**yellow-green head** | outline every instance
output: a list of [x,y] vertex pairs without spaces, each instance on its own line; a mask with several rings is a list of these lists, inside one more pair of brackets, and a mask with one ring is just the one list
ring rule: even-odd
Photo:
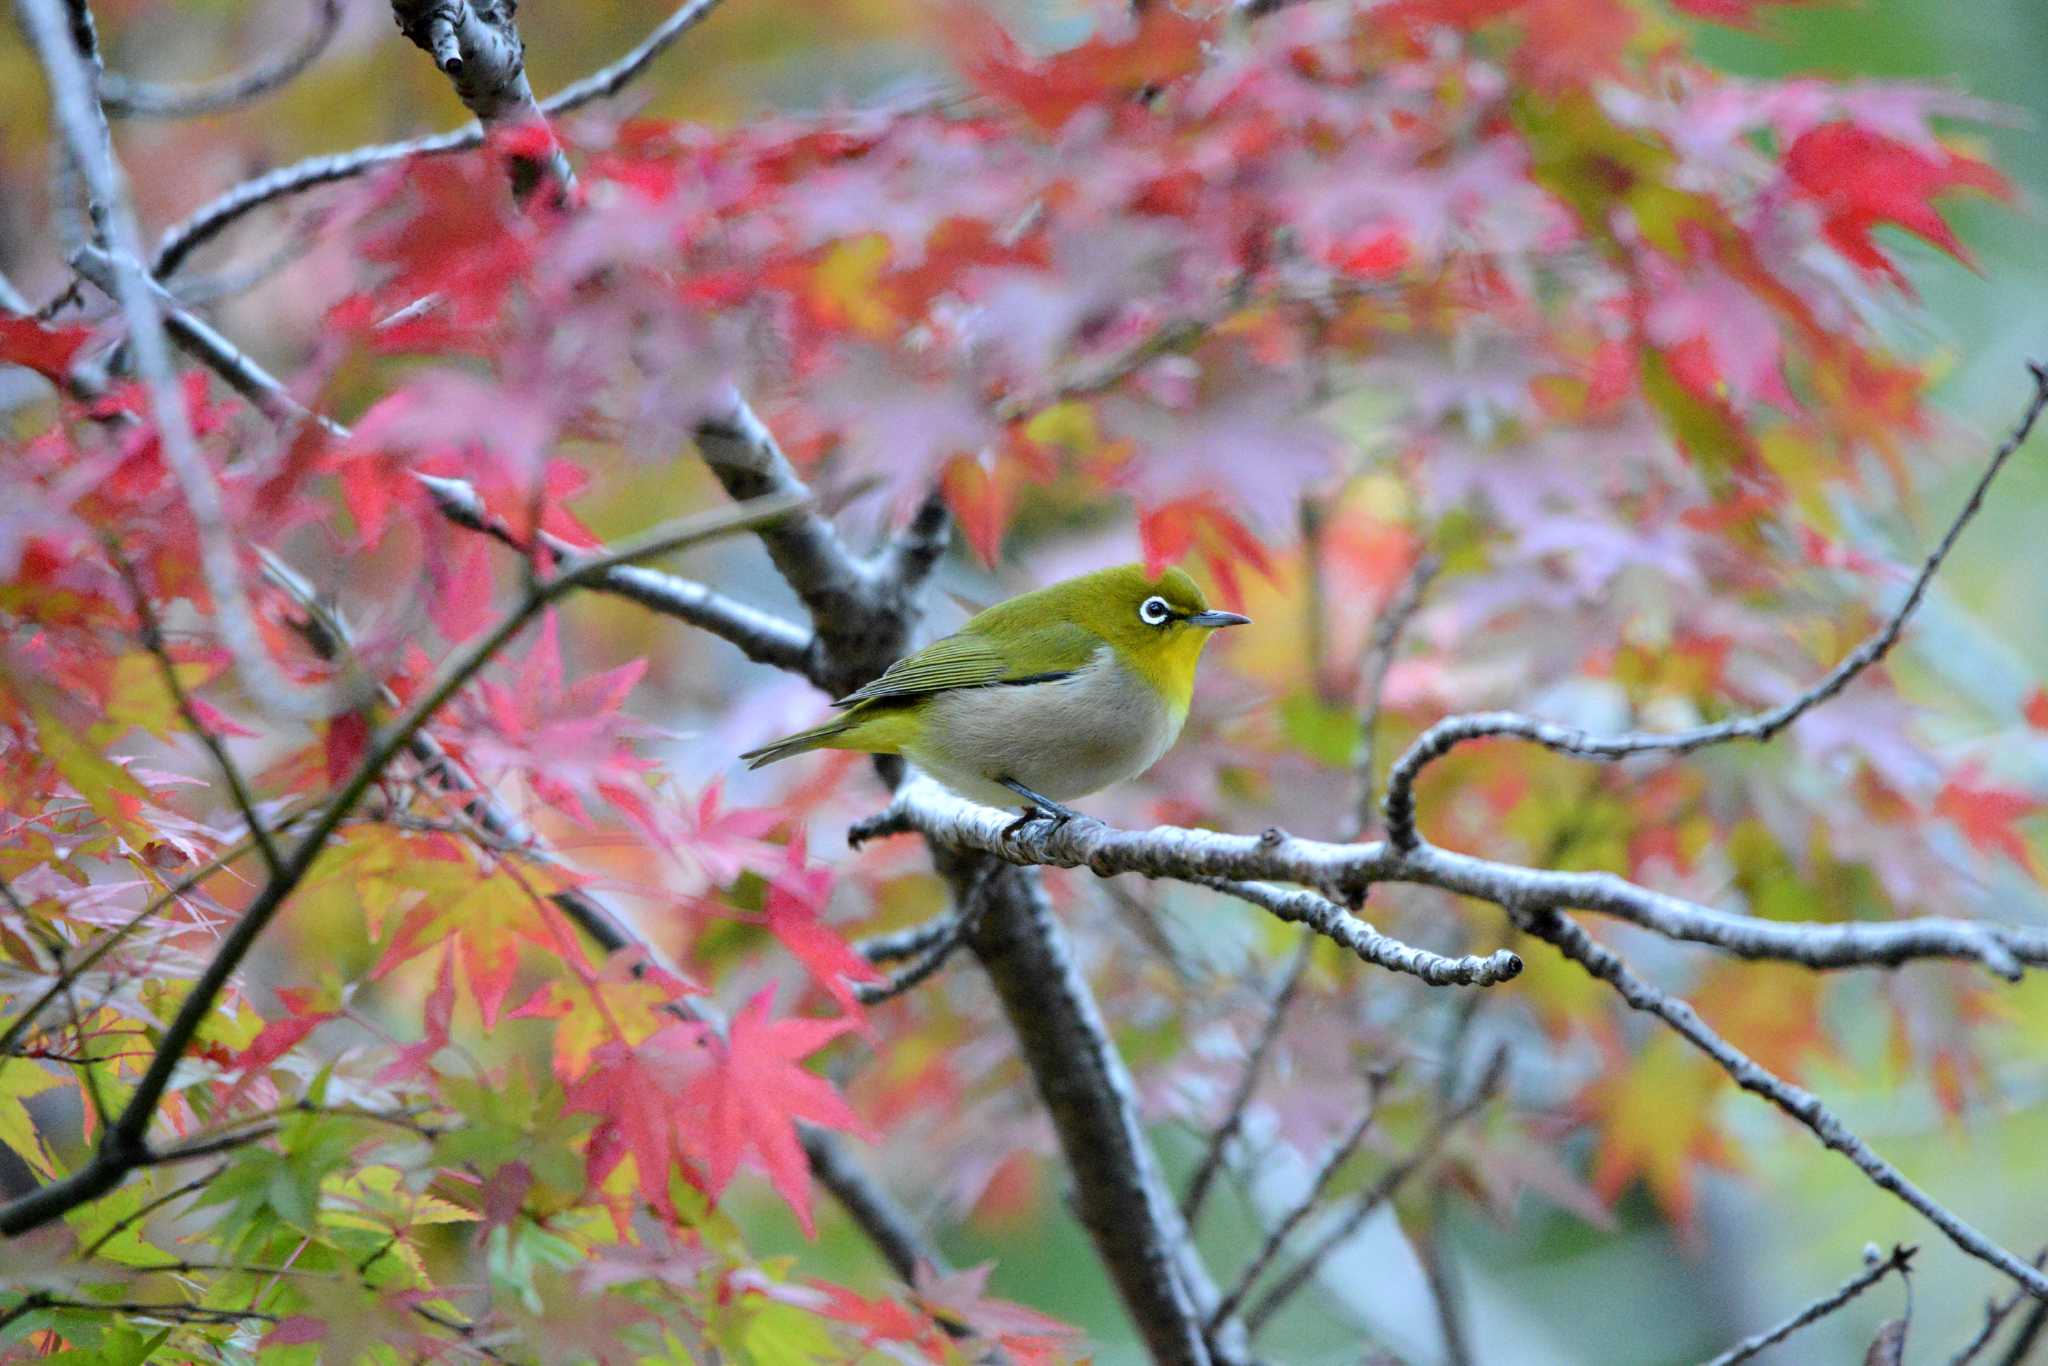
[[1147,576],[1141,564],[1127,564],[1077,576],[1021,596],[981,614],[964,629],[1025,634],[1035,622],[1070,621],[1107,645],[1122,662],[1152,684],[1177,712],[1186,713],[1201,653],[1216,629],[1249,621],[1236,613],[1212,611],[1196,581],[1179,568],[1167,568],[1157,579]]

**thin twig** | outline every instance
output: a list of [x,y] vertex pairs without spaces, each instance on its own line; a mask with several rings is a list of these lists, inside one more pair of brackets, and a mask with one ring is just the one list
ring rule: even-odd
[[157,664],[158,672],[182,719],[211,755],[228,788],[233,801],[259,851],[270,877],[279,875],[283,860],[256,808],[255,799],[242,772],[223,742],[200,716],[177,673],[177,667],[169,653],[155,608],[134,566],[116,542],[110,539],[106,548],[129,589],[140,624],[140,640]]
[[1361,1112],[1349,1130],[1330,1148],[1303,1194],[1267,1232],[1262,1246],[1241,1271],[1237,1282],[1224,1296],[1210,1315],[1208,1329],[1211,1333],[1234,1312],[1304,1220],[1318,1207],[1326,1190],[1363,1141],[1376,1118],[1381,1100],[1392,1077],[1391,1069],[1373,1073],[1368,1081],[1368,1093]]
[[978,872],[975,880],[968,888],[958,908],[946,921],[945,930],[913,960],[883,981],[854,983],[852,989],[855,999],[864,1005],[880,1004],[910,991],[940,970],[973,931],[989,905],[988,884],[1001,865],[988,861]]
[[[1987,1300],[1983,1322],[1976,1333],[1949,1359],[1948,1366],[1967,1366],[1980,1354],[2021,1301],[2027,1297],[2024,1289],[2015,1289],[2003,1298]],[[2048,1264],[2048,1247],[2035,1254],[2032,1262],[2037,1268]]]
[[1910,1276],[1912,1258],[1919,1249],[1913,1245],[1895,1244],[1889,1255],[1872,1259],[1865,1269],[1833,1291],[1816,1299],[1775,1327],[1746,1338],[1710,1360],[1705,1366],[1732,1366],[1750,1359],[1804,1327],[1838,1310],[1895,1271],[1903,1277]]
[[[7,1057],[41,1012],[63,991],[66,982],[78,980],[138,927],[204,881],[256,847],[253,836],[227,849],[185,875],[120,925],[107,932],[0,1033],[0,1057]],[[270,830],[278,834],[311,813],[308,809],[284,815]]]
[[109,1242],[123,1231],[179,1198],[203,1188],[228,1170],[227,1164],[222,1164],[209,1171],[151,1199],[118,1220],[77,1254],[77,1261],[87,1261],[95,1255]]
[[1635,975],[1617,954],[1592,939],[1580,925],[1552,909],[1530,915],[1522,928],[1547,942],[1594,977],[1611,985],[1631,1008],[1656,1016],[1719,1065],[1742,1088],[1757,1094],[1809,1129],[1825,1146],[1843,1154],[1877,1186],[1899,1198],[1947,1236],[1959,1249],[2001,1270],[2038,1297],[2048,1300],[2048,1276],[1994,1243],[1927,1194],[1855,1134],[1814,1095],[1776,1076],[1721,1037],[1685,1002],[1673,998]]
[[2048,1300],[2037,1300],[2030,1307],[2012,1341],[2000,1358],[2000,1366],[2026,1366],[2033,1358],[2033,1351],[2048,1324]]
[[1306,890],[1281,887],[1266,883],[1196,877],[1189,880],[1258,906],[1284,922],[1300,923],[1354,953],[1360,960],[1420,978],[1431,985],[1490,986],[1516,978],[1524,968],[1520,957],[1506,948],[1485,956],[1447,957],[1417,948],[1386,935],[1329,900]]
[[1360,1228],[1371,1215],[1398,1192],[1401,1186],[1438,1156],[1447,1137],[1488,1102],[1504,1081],[1509,1054],[1504,1046],[1496,1050],[1471,1095],[1459,1105],[1440,1108],[1425,1133],[1410,1152],[1387,1169],[1373,1186],[1353,1197],[1348,1210],[1245,1315],[1246,1327],[1254,1334],[1311,1281],[1325,1260]]
[[1181,1203],[1182,1216],[1193,1228],[1216,1176],[1220,1171],[1229,1145],[1241,1129],[1251,1101],[1311,963],[1315,937],[1312,931],[1304,932],[1280,984],[1267,1003],[1264,1022],[1242,1069],[1223,1118],[1209,1134],[1205,1149],[1189,1181]]
[[1632,732],[1603,736],[1509,712],[1478,713],[1449,717],[1430,726],[1396,762],[1390,775],[1384,806],[1389,840],[1398,848],[1409,849],[1422,842],[1415,826],[1414,785],[1422,769],[1467,741],[1498,737],[1522,739],[1573,757],[1611,761],[1643,753],[1683,754],[1715,744],[1739,740],[1766,742],[1814,707],[1837,695],[1850,681],[1889,652],[1961,534],[1982,505],[1992,481],[2024,443],[2048,401],[2048,366],[2029,362],[2034,388],[2020,420],[1996,450],[1947,530],[1927,556],[1904,598],[1877,630],[1814,685],[1775,708],[1667,734]]
[[326,48],[337,30],[342,13],[340,0],[317,0],[318,9],[313,26],[295,47],[266,63],[204,84],[168,87],[132,80],[116,72],[105,72],[100,79],[100,99],[108,114],[117,118],[178,119],[202,116],[238,107],[281,88],[310,66]]
[[1374,624],[1362,662],[1358,741],[1353,757],[1354,789],[1352,839],[1364,838],[1375,822],[1377,734],[1381,720],[1385,682],[1405,630],[1420,606],[1424,593],[1442,567],[1437,556],[1426,552],[1418,556],[1397,593],[1389,601]]

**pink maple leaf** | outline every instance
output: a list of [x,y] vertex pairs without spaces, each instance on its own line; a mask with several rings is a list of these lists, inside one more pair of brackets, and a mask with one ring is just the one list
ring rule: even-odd
[[765,919],[770,932],[796,957],[850,1018],[866,1023],[849,983],[882,981],[882,974],[824,922],[821,913],[829,897],[834,878],[828,868],[806,868],[806,843],[801,834],[788,845],[785,865],[779,875],[771,879],[766,898]]
[[695,1026],[709,1055],[708,1065],[693,1078],[685,1093],[685,1102],[704,1116],[705,1128],[695,1135],[707,1165],[708,1191],[715,1199],[728,1183],[744,1157],[752,1156],[766,1171],[774,1188],[790,1205],[807,1236],[816,1233],[811,1211],[809,1168],[795,1130],[797,1120],[868,1137],[867,1127],[828,1081],[797,1064],[854,1026],[853,1019],[771,1018],[775,989],[772,985],[754,996],[732,1021],[729,1038],[718,1040],[706,1026]]

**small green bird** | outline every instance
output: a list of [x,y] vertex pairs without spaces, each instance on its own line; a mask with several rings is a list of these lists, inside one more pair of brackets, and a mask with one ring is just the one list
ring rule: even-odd
[[1148,770],[1175,741],[1187,716],[1199,657],[1214,629],[1248,623],[1244,615],[1210,609],[1195,581],[1177,568],[1151,579],[1138,564],[1091,572],[1014,598],[975,615],[958,631],[896,662],[879,677],[835,703],[843,715],[740,756],[754,768],[820,747],[903,756],[959,794],[987,804],[1030,803],[1006,834],[1041,816],[1060,824],[1077,814],[1062,804]]

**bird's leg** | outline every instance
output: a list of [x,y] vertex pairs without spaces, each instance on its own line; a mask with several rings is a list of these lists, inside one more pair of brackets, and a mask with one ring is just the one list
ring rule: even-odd
[[1000,837],[1006,840],[1037,819],[1043,818],[1051,821],[1054,831],[1082,814],[1038,792],[1010,777],[1004,776],[996,779],[998,783],[1024,798],[1030,803],[1019,817],[1003,830]]

